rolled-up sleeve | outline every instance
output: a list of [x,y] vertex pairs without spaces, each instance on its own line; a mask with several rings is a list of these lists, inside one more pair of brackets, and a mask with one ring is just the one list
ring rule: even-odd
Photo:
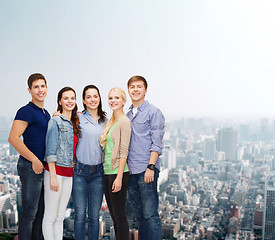
[[49,162],[56,162],[57,160],[57,156],[56,158],[58,146],[58,142],[59,136],[58,138],[59,133],[58,129],[57,122],[52,119],[51,119],[48,124],[48,127],[46,137],[46,161]]
[[126,119],[121,126],[120,132],[121,140],[120,138],[120,143],[119,154],[120,158],[127,158],[128,154],[129,145],[131,136],[131,132],[132,128],[131,129],[131,124],[130,120],[126,117],[125,119]]
[[165,131],[165,119],[161,111],[159,110],[157,110],[157,111],[153,113],[150,119],[151,135],[152,142],[151,146],[150,151],[158,152],[159,156],[162,154],[163,144],[163,138]]

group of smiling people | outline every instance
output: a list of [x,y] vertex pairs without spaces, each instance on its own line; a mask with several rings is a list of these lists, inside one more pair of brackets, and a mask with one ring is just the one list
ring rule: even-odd
[[[108,102],[113,114],[108,121],[103,107],[99,90],[95,85],[88,85],[83,89],[82,98],[84,110],[79,113],[76,102],[76,94],[73,88],[65,87],[60,90],[57,97],[57,111],[51,119],[49,114],[44,108],[44,101],[47,94],[47,85],[45,77],[41,74],[35,73],[30,76],[28,80],[29,91],[33,100],[17,111],[10,134],[9,141],[20,154],[18,162],[18,172],[22,185],[22,210],[19,220],[18,238],[25,240],[32,239],[59,240],[63,239],[63,224],[65,213],[71,194],[75,211],[74,228],[75,240],[84,240],[86,232],[86,222],[88,222],[88,240],[99,239],[99,214],[104,193],[114,225],[116,240],[129,240],[129,230],[126,212],[126,195],[128,190],[129,199],[138,223],[139,239],[161,239],[161,225],[158,210],[158,203],[157,182],[160,168],[159,157],[162,151],[165,119],[160,110],[144,99],[147,92],[147,81],[141,76],[132,76],[127,83],[128,91],[132,104],[126,115],[123,108],[126,103],[126,93],[120,88],[116,87],[111,89],[108,95]],[[24,142],[20,139],[22,134]]]

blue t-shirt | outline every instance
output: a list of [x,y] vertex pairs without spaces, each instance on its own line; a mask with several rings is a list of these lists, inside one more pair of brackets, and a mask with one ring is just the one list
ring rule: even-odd
[[[29,102],[26,106],[24,106],[18,110],[14,120],[20,120],[28,122],[29,124],[23,134],[23,141],[24,143],[30,151],[36,155],[39,160],[43,163],[45,152],[45,141],[48,123],[49,119],[50,121],[50,116],[48,112],[44,108],[44,110],[33,103]],[[26,160],[24,157],[20,156],[22,158]]]

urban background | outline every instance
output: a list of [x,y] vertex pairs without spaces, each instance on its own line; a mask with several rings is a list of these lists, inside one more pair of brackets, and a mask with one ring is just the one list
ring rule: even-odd
[[[159,180],[159,200],[160,204],[159,211],[161,218],[163,239],[186,239],[190,240],[199,239],[215,240],[220,239],[241,239],[245,240],[254,239],[264,239],[269,240],[274,239],[275,229],[275,120],[264,118],[247,121],[209,118],[184,118],[167,123],[164,139],[165,146],[161,159],[161,170]],[[16,167],[18,156],[16,151],[7,141],[12,119],[0,117],[0,144],[0,232],[16,235],[17,230],[18,216],[21,210],[20,182]],[[101,239],[115,239],[111,218],[105,201],[103,201],[100,220],[100,233]],[[74,218],[73,203],[70,202],[66,214],[64,233],[64,239],[73,239],[73,224]],[[131,207],[127,206],[128,219],[131,230],[131,239],[137,239],[136,221],[132,214]]]

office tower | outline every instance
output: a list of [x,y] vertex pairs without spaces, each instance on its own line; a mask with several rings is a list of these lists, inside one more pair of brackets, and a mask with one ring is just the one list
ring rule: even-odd
[[214,160],[215,158],[215,150],[216,146],[215,141],[213,138],[206,138],[203,143],[203,157],[207,160]]
[[269,130],[268,123],[269,125],[268,119],[264,118],[260,120],[260,139],[264,141],[268,141],[269,139]]
[[241,124],[239,128],[240,138],[243,140],[248,140],[250,135],[250,126],[247,124]]
[[275,190],[274,179],[270,180],[268,180],[265,185],[264,207],[263,230],[263,240],[274,240],[275,238]]
[[217,150],[225,153],[225,159],[229,161],[236,161],[237,145],[237,132],[232,128],[223,128],[218,131],[217,146]]
[[162,156],[163,165],[167,168],[170,169],[176,168],[176,150],[172,147],[165,147],[167,148],[163,149]]

